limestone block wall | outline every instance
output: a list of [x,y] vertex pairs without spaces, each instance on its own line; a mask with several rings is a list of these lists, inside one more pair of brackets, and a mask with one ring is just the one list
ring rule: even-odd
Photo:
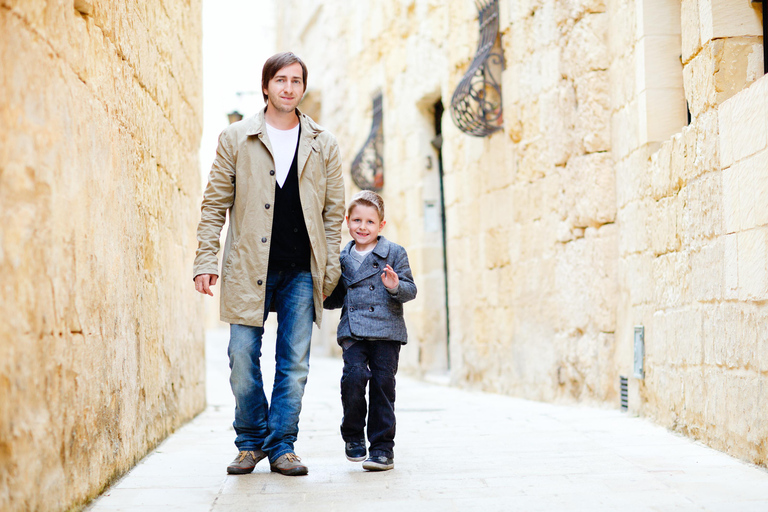
[[[760,464],[767,464],[766,440],[768,436],[765,385],[768,356],[768,233],[768,217],[762,193],[768,192],[768,152],[766,148],[768,81],[764,78],[722,104],[717,111],[702,115],[650,157],[648,187],[641,192],[647,216],[639,222],[649,234],[647,246],[636,256],[648,266],[642,280],[649,284],[645,303],[632,309],[637,322],[646,326],[646,379],[637,382],[637,398],[632,408],[675,429],[702,440],[715,447]],[[637,282],[634,276],[627,276],[631,285]]]
[[[645,379],[630,379],[630,409],[732,454],[760,464],[766,464],[765,390],[766,296],[768,292],[768,248],[765,244],[765,203],[757,198],[768,179],[766,155],[766,79],[762,77],[762,39],[757,36],[760,17],[748,3],[700,0],[696,2],[668,2],[666,7],[681,9],[681,47],[669,46],[667,54],[680,53],[681,82],[690,111],[690,124],[681,122],[674,136],[652,140],[635,139],[617,159],[620,297],[617,330],[622,375],[632,376],[633,325],[645,326]],[[616,2],[611,4],[611,13],[635,34],[643,32],[636,12],[659,5]],[[616,63],[640,53],[636,38],[628,44],[612,44]],[[650,108],[638,111],[648,125],[674,127]],[[618,122],[631,118],[622,114],[625,99],[617,94],[614,98],[614,133],[619,132]]]
[[[451,330],[452,376],[458,382],[535,399],[601,401],[615,398],[618,384],[614,355],[616,276],[615,182],[611,157],[607,34],[608,20],[603,1],[579,2],[501,2],[501,27],[506,66],[502,79],[504,130],[485,139],[467,137],[446,120],[448,172],[449,281],[451,292]],[[449,53],[449,61],[455,63],[449,82],[455,86],[475,50]],[[468,46],[477,40],[476,17],[456,30]]]
[[197,153],[202,121],[200,1],[186,0],[147,2],[92,0],[0,0],[0,270],[3,275],[0,308],[0,509],[9,511],[68,510],[85,502],[204,406],[204,352],[201,302],[195,297],[189,276],[200,197]]

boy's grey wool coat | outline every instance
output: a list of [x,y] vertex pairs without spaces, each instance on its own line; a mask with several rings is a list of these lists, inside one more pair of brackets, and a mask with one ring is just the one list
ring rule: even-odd
[[[415,298],[417,291],[409,264],[407,254],[403,247],[380,236],[376,247],[369,253],[356,271],[346,263],[355,241],[350,241],[340,254],[342,274],[337,287],[324,303],[325,309],[335,309],[342,306],[341,318],[337,333],[337,340],[352,338],[399,341],[404,345],[407,341],[407,333],[403,313],[403,303]],[[399,277],[398,293],[392,294],[387,291],[382,282],[381,275],[388,263]]]

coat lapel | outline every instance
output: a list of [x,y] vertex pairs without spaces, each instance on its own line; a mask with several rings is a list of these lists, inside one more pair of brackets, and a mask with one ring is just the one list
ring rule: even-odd
[[301,130],[300,141],[298,151],[298,158],[297,162],[298,168],[298,176],[301,177],[311,151],[320,151],[315,139],[319,132],[314,124],[309,121],[309,118],[297,110],[301,125]]
[[272,146],[266,131],[264,114],[266,110],[261,110],[254,115],[250,120],[250,124],[246,133],[247,137],[256,136],[263,144],[274,161],[274,156]]
[[[355,284],[372,276],[381,273],[385,265],[389,250],[389,242],[382,236],[380,236],[377,245],[374,249],[364,260],[356,272],[349,265],[344,264],[343,274],[346,285]],[[345,259],[349,257],[349,253],[354,245],[354,240],[347,245],[343,251],[343,255]]]
[[342,250],[340,254],[340,261],[342,273],[342,279],[344,280],[344,284],[348,286],[350,283],[355,273],[346,261],[349,257],[349,252],[354,244],[354,241],[350,241]]

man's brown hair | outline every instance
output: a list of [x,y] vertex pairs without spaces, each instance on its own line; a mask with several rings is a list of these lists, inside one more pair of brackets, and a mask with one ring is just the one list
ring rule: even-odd
[[268,83],[279,71],[285,67],[298,62],[302,68],[304,92],[306,92],[307,80],[307,68],[303,61],[292,52],[284,52],[273,55],[264,63],[262,74],[262,89],[264,101],[267,102],[268,96],[264,91],[268,88]]

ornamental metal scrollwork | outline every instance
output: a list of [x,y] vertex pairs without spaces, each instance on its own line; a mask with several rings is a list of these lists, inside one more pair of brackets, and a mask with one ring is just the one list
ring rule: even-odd
[[383,165],[382,95],[378,94],[373,100],[373,119],[371,131],[365,143],[353,161],[351,169],[351,174],[354,182],[360,189],[378,192],[382,190],[384,184]]
[[463,77],[456,89],[451,100],[451,113],[453,121],[460,130],[470,135],[484,137],[502,129],[502,100],[500,80],[504,65],[501,43],[501,36],[498,31],[499,23],[499,7],[498,0],[475,0],[478,9],[480,37],[477,50],[468,71]]

